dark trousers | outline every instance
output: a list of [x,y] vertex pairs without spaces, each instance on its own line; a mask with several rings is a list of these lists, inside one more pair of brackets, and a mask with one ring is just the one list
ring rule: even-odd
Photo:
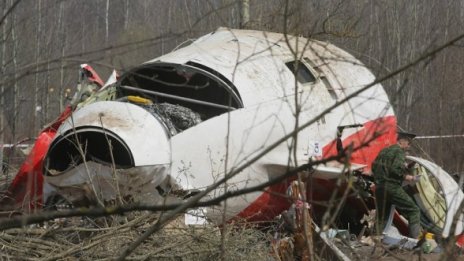
[[377,185],[375,193],[376,198],[377,220],[377,228],[378,232],[382,232],[385,226],[391,209],[391,205],[395,205],[395,209],[408,220],[410,228],[413,225],[420,226],[420,211],[418,207],[415,203],[411,198],[400,185],[387,183],[382,185]]

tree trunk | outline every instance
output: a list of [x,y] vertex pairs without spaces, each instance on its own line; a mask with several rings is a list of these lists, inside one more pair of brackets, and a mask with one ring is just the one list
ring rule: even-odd
[[[13,12],[11,15],[12,19],[11,20],[11,34],[13,46],[12,54],[13,68],[14,72],[13,77],[13,118],[11,122],[12,140],[14,142],[15,142],[16,134],[16,124],[19,113],[18,98],[19,94],[17,74],[17,54],[18,50],[17,37],[15,28],[16,24],[16,16]],[[12,0],[10,6],[13,4],[13,0]]]
[[105,45],[109,44],[108,43],[109,31],[109,0],[107,0],[106,3],[105,21]]
[[125,7],[124,24],[124,29],[127,30],[129,21],[129,0],[125,0]]
[[249,4],[249,0],[242,0],[240,3],[241,6],[240,7],[240,28],[247,28],[249,24],[250,16],[249,9],[250,5]]
[[[3,171],[3,153],[4,149],[3,149],[5,133],[5,127],[6,121],[4,117],[5,110],[4,112],[5,105],[4,101],[5,93],[5,89],[4,84],[1,84],[0,87],[0,163],[2,173]],[[6,34],[7,36],[6,29],[7,20],[6,18],[3,22],[2,29],[2,50],[1,57],[2,59],[0,71],[1,75],[4,75],[5,71],[6,61]],[[4,2],[3,11],[3,16],[5,16],[7,8],[7,4],[5,0]],[[5,188],[0,188],[3,189]]]
[[59,109],[60,113],[62,111],[64,107],[63,94],[62,94],[64,87],[64,73],[65,63],[63,59],[65,50],[66,42],[66,31],[63,20],[64,20],[64,15],[63,17],[64,10],[63,6],[65,2],[61,2],[60,4],[59,19],[58,23],[59,25],[61,37],[61,55],[60,76],[60,84],[58,92],[59,98]]
[[37,0],[37,25],[36,46],[36,63],[35,82],[35,86],[33,96],[34,102],[33,111],[34,109],[33,126],[33,132],[36,133],[38,128],[38,118],[41,112],[41,108],[38,101],[39,87],[39,68],[38,63],[39,65],[40,47],[41,23],[41,0]]

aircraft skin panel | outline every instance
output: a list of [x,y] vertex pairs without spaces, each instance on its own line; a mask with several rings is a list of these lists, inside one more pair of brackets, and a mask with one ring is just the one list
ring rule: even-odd
[[[223,31],[198,40],[202,47],[195,44],[155,60],[176,63],[185,63],[191,60],[215,70],[231,80],[239,91],[245,108],[233,111],[230,115],[225,114],[211,119],[174,136],[172,140],[173,159],[172,174],[186,189],[194,188],[201,189],[217,180],[225,171],[225,149],[227,145],[231,156],[227,159],[228,169],[260,152],[269,144],[292,131],[295,125],[294,114],[294,92],[295,82],[293,74],[285,65],[286,60],[291,59],[290,51],[286,48],[281,35],[274,34],[266,35],[244,31],[242,35],[231,36],[230,32]],[[347,124],[363,123],[376,118],[376,114],[367,115],[362,122],[355,122],[352,116],[353,112],[344,106],[340,106],[327,115],[319,122],[299,133],[299,146],[297,150],[299,159],[309,158],[308,150],[310,143],[316,141],[324,147],[328,156],[331,151],[326,148],[335,148],[333,141],[336,134],[337,126]],[[268,180],[265,169],[271,164],[285,166],[292,162],[289,149],[290,142],[285,142],[269,153],[245,171],[230,180],[230,188],[241,187],[243,183],[251,186]],[[299,102],[302,107],[299,122],[304,123],[316,116],[335,101],[320,80],[310,85],[298,85],[299,92]],[[306,56],[310,58],[319,58],[330,71],[338,70],[330,66],[338,59],[324,58],[328,49],[331,56],[338,49],[326,44],[320,53],[314,53],[317,48],[310,48]],[[237,213],[261,194],[254,193],[227,204],[232,213]],[[354,70],[345,68],[352,79],[363,77],[369,79],[373,77],[368,70]],[[338,75],[327,72],[325,76],[340,84],[340,90],[345,82],[338,79]],[[338,58],[353,61],[353,57],[346,53],[341,53]],[[240,47],[240,57],[231,60],[231,53],[237,52]],[[211,193],[212,197],[221,193],[221,188]],[[386,98],[385,92],[379,93],[380,99]],[[353,130],[347,130],[344,135],[349,136]],[[234,42],[235,36],[239,37],[238,42]],[[234,126],[229,132],[227,126]],[[253,45],[257,38],[260,43]],[[317,41],[313,45],[321,45]],[[229,136],[229,144],[225,143]],[[238,58],[239,65],[235,66]],[[273,45],[280,42],[280,46]],[[226,42],[225,37],[230,37]],[[267,72],[279,72],[273,74]],[[358,139],[360,143],[364,139]]]
[[[456,214],[459,211],[461,203],[464,199],[464,195],[463,191],[459,187],[459,186],[448,173],[445,172],[442,168],[435,164],[427,160],[417,157],[407,156],[407,158],[416,162],[427,169],[437,180],[442,190],[442,195],[445,199],[447,211],[446,214],[446,218],[442,234],[446,237],[450,234],[450,230]],[[463,232],[464,219],[463,214],[460,214],[457,221],[456,228],[454,235],[458,235]]]
[[[273,218],[275,213],[279,213],[289,208],[289,201],[283,196],[279,197],[275,195],[284,195],[287,188],[281,184],[278,184],[269,188],[259,196],[253,199],[253,203],[248,205],[237,214],[238,217],[253,221],[254,220],[269,220]],[[393,116],[392,118],[387,118],[383,121],[385,126],[389,126],[390,131],[379,137],[381,142],[377,143],[377,147],[370,146],[361,150],[367,150],[374,149],[380,151],[385,145],[383,144],[394,144],[396,141],[396,120]],[[367,131],[363,129],[344,140],[344,144],[348,144],[352,142],[356,143],[360,143],[359,136],[365,136],[363,133]],[[336,151],[332,143],[326,144],[323,148],[324,152],[324,157],[329,156]],[[370,161],[362,161],[370,159],[363,158],[359,163],[370,164]],[[370,125],[379,124],[375,121],[365,123],[365,125]],[[308,198],[312,198],[310,190],[308,192]]]
[[[232,168],[255,155],[277,140],[293,130],[295,122],[292,110],[294,103],[291,96],[284,99],[265,103],[255,107],[240,109],[211,119],[181,133],[172,138],[173,156],[173,176],[180,182],[183,187],[200,189],[214,182],[224,175],[226,148],[228,148],[228,169]],[[299,159],[309,159],[308,148],[309,141],[318,141],[324,148],[324,157],[336,155],[335,143],[336,129],[340,122],[338,116],[343,110],[338,108],[339,112],[327,115],[326,123],[315,123],[298,134],[299,141],[297,150]],[[270,165],[287,166],[292,158],[289,149],[290,141],[283,143],[256,162],[252,166],[229,181],[229,188],[240,187],[245,183],[250,187],[267,181],[273,177],[259,173],[269,173],[265,167]],[[373,137],[375,132],[383,129],[385,133],[376,139],[376,149],[369,145],[368,150],[380,151],[380,149],[395,142],[396,136],[396,120],[395,116],[391,116],[364,123],[365,127],[360,129],[356,133],[346,137],[344,143],[347,147],[352,141],[357,146]],[[262,202],[272,200],[272,206],[278,202],[275,197],[261,193],[253,193],[248,195],[238,198],[227,204],[231,218],[249,204],[269,208]],[[353,153],[353,162],[369,165],[374,154],[368,153],[365,149]],[[316,108],[311,112],[311,106],[307,106],[306,114],[301,114],[300,123],[308,122],[324,108]],[[277,189],[280,194],[285,186],[277,185],[271,189]],[[218,195],[224,191],[220,189],[209,195],[213,197]],[[317,105],[323,106],[315,100],[311,100]],[[198,138],[191,140],[192,135]],[[189,148],[185,148],[185,144],[189,144]],[[248,214],[240,214],[242,218]],[[228,125],[233,127],[228,131]],[[217,218],[223,218],[218,213]],[[271,206],[270,209],[278,209]],[[286,204],[285,199],[282,206]]]
[[432,221],[438,227],[443,229],[445,224],[446,218],[446,212],[447,208],[445,199],[434,187],[424,167],[421,166],[416,168],[416,170],[421,177],[415,186],[418,190],[419,193],[412,195],[417,205],[421,208],[428,219]]
[[78,203],[88,201],[97,202],[102,205],[106,202],[117,202],[122,199],[128,199],[145,204],[163,204],[164,200],[159,194],[157,188],[165,179],[170,172],[170,164],[159,164],[147,166],[140,166],[129,168],[115,170],[112,166],[97,163],[93,161],[90,161],[80,164],[60,175],[49,175],[45,176],[44,199],[57,193],[65,198],[70,202]]
[[[329,88],[333,88],[337,95],[339,100],[349,95],[363,87],[371,83],[375,80],[375,76],[367,69],[363,63],[355,58],[350,54],[341,49],[329,44],[321,42],[317,42],[311,46],[313,53],[307,50],[308,55],[305,54],[327,79],[330,85]],[[392,108],[389,102],[388,96],[383,88],[379,83],[350,100],[344,105],[346,111],[354,117],[354,122],[361,123],[376,118],[388,117],[394,115]],[[311,54],[316,55],[315,59],[311,57]],[[349,131],[355,132],[355,130],[346,130]]]
[[[365,146],[358,150],[353,152],[351,162],[359,164],[365,164],[369,170],[373,161],[380,151],[382,149],[396,143],[396,131],[397,121],[395,116],[389,116],[376,119],[364,123],[363,128],[354,133],[344,136],[342,141],[345,148],[352,144],[354,147],[358,147],[365,143],[369,142],[369,146]],[[336,155],[337,153],[335,140],[334,140],[324,148],[324,155]]]
[[27,213],[30,212],[34,212],[41,208],[42,204],[43,174],[42,176],[42,162],[50,143],[55,135],[56,130],[45,130],[40,133],[31,151],[24,162],[21,166],[17,174],[8,188],[7,197],[4,197],[0,202],[0,206],[6,207],[7,206],[13,208],[19,206]]
[[[293,86],[293,76],[280,58],[271,56],[258,55],[251,60],[248,60],[235,66],[236,59],[233,59],[233,65],[229,65],[227,61],[236,50],[231,51],[230,56],[221,48],[217,54],[213,52],[218,50],[212,47],[209,51],[193,59],[189,59],[186,61],[161,57],[159,60],[165,62],[179,63],[191,61],[204,65],[216,71],[231,81],[238,90],[242,99],[242,101],[245,107],[256,105],[274,98],[280,97],[289,91]],[[198,50],[192,50],[192,52],[198,52]],[[281,73],[275,73],[276,71]]]
[[[276,100],[256,107],[239,109],[230,113],[218,116],[191,128],[177,135],[172,138],[173,160],[172,166],[173,176],[179,182],[182,187],[189,189],[201,189],[222,178],[226,170],[230,170],[261,152],[269,145],[286,134],[292,132],[294,125],[294,118],[286,101],[280,101]],[[232,190],[246,186],[253,186],[269,180],[269,174],[266,170],[266,166],[272,164],[286,167],[290,159],[289,149],[290,141],[283,143],[260,159],[251,166],[232,178],[228,183],[228,189]],[[241,209],[262,193],[257,192],[227,202],[230,213],[237,214],[237,210]],[[222,216],[218,211],[217,215],[210,213],[209,217],[220,223]],[[210,193],[211,198],[223,193],[223,187]],[[310,133],[303,131],[298,135],[301,139]],[[298,148],[301,154],[305,151]],[[192,135],[197,138],[192,140]]]
[[[125,141],[133,155],[135,166],[141,166],[161,164],[169,164],[171,161],[171,152],[169,140],[166,130],[160,122],[147,111],[139,106],[133,104],[113,101],[104,101],[90,104],[75,112],[72,117],[65,121],[58,131],[58,135],[65,135],[68,131],[85,127],[92,127],[111,130],[116,135]],[[157,137],[149,140],[145,137]]]
[[[159,61],[183,64],[191,60],[213,69],[234,83],[239,92],[245,106],[252,106],[271,99],[294,93],[295,82],[291,71],[284,64],[294,59],[292,54],[282,34],[269,33],[241,30],[232,30],[221,28],[215,32],[202,37],[190,45],[155,59],[149,62]],[[299,49],[306,47],[304,57],[308,58],[323,71],[328,80],[333,86],[328,87],[335,89],[341,98],[345,97],[339,94],[344,92],[348,94],[373,81],[375,78],[363,64],[351,55],[330,44],[312,40],[308,46],[305,38],[298,38],[298,45]],[[388,97],[379,84],[366,94],[371,99],[388,102]],[[365,103],[363,98],[352,106],[359,106]],[[296,37],[289,36],[291,43],[296,45]],[[393,114],[390,109],[389,114]]]
[[[199,186],[207,181],[211,183],[215,180],[216,172],[224,172],[224,164],[214,168],[210,164],[218,164],[224,161],[226,153],[227,137],[229,137],[229,157],[228,164],[229,168],[233,167],[256,154],[294,129],[295,121],[293,114],[292,96],[285,99],[275,100],[255,107],[239,109],[227,114],[220,115],[176,135],[172,138],[173,154],[173,171],[189,169],[195,173],[214,173],[207,178],[207,174],[201,174],[202,178],[195,185],[195,180],[185,180],[183,185],[188,186],[192,185]],[[334,140],[339,122],[335,114],[329,114],[325,123],[315,123],[300,132],[298,146],[299,158],[308,158],[308,146],[310,141],[318,141],[321,145],[326,144]],[[290,141],[287,141],[263,157],[264,164],[276,164],[287,165],[289,161],[289,152]],[[303,124],[314,118],[321,109],[315,108],[312,112],[307,109],[306,114],[301,114],[299,121]],[[189,148],[185,149],[185,144],[189,144]],[[228,131],[228,126],[235,126]],[[196,139],[190,140],[193,135]]]
[[51,142],[55,136],[57,130],[64,120],[70,116],[72,112],[71,107],[67,106],[57,119],[52,122],[41,131],[36,140],[32,149],[20,168],[14,179],[10,185],[7,192],[7,197],[0,201],[0,205],[8,206],[8,208],[14,208],[20,205],[25,212],[36,211],[41,208],[43,201],[42,193],[43,187],[43,177],[42,173],[43,159]]

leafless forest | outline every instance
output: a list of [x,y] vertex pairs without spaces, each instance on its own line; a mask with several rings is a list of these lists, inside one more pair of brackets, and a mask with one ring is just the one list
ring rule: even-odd
[[[346,1],[342,0],[316,1],[293,0],[286,7],[283,0],[261,1],[249,0],[249,17],[240,17],[241,1],[225,0],[179,0],[171,1],[127,0],[63,1],[23,0],[6,0],[1,2],[3,12],[1,23],[1,113],[0,136],[4,143],[13,143],[28,137],[33,138],[45,124],[58,115],[72,93],[77,79],[77,71],[79,63],[90,63],[105,79],[113,68],[122,73],[132,66],[163,54],[219,27],[246,28],[290,33],[332,42],[353,54],[371,68],[377,76],[384,75],[442,43],[464,32],[464,1],[455,0],[437,1]],[[400,126],[421,136],[460,135],[464,130],[464,92],[461,85],[464,75],[461,66],[464,56],[463,45],[456,44],[421,64],[384,83],[398,117]],[[463,168],[463,137],[421,139],[418,143],[426,154],[451,173],[461,172]]]
[[[354,55],[368,66],[377,77],[384,76],[442,44],[464,33],[464,0],[248,0],[89,0],[1,0],[0,28],[0,143],[12,144],[27,138],[34,138],[47,123],[58,116],[74,92],[80,63],[90,63],[105,80],[114,68],[121,74],[134,66],[185,45],[197,38],[220,27],[241,28],[287,33],[331,42]],[[416,151],[423,157],[431,159],[450,173],[464,173],[464,87],[464,41],[460,41],[430,58],[382,83],[392,102],[400,126],[404,129],[425,137],[418,139]],[[258,261],[267,250],[245,231],[229,241],[238,242],[242,239],[250,244],[254,244],[263,252],[255,252]],[[203,239],[201,235],[191,239],[180,239],[172,244],[185,244]],[[133,225],[122,225],[122,233],[110,231],[106,235],[128,236],[125,231]],[[69,229],[77,237],[84,233],[92,234],[90,230]],[[221,239],[216,231],[209,231],[219,243]],[[162,245],[162,239],[153,239],[151,243]],[[70,235],[57,235],[62,237],[71,242]],[[134,259],[151,258],[141,254]],[[240,260],[242,256],[238,254],[230,258]],[[59,255],[49,257],[56,260],[63,257]],[[109,247],[100,245],[107,252]],[[191,249],[181,253],[187,255]],[[138,221],[132,223],[135,227]]]

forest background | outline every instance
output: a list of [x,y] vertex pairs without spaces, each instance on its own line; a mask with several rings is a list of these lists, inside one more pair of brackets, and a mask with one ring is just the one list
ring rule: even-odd
[[[121,74],[134,66],[188,44],[198,37],[213,31],[220,27],[243,28],[287,33],[331,42],[352,54],[368,66],[376,76],[384,75],[415,59],[452,38],[464,33],[464,0],[351,0],[310,0],[239,0],[95,0],[91,1],[73,0],[50,1],[44,0],[1,0],[1,13],[0,27],[0,143],[13,144],[26,138],[34,138],[47,123],[58,116],[75,91],[80,63],[89,63],[105,80],[114,68]],[[418,65],[382,83],[388,94],[398,118],[399,127],[422,136],[434,136],[416,140],[421,156],[430,158],[453,174],[463,173],[464,165],[464,90],[462,86],[464,75],[464,42],[460,41]]]

